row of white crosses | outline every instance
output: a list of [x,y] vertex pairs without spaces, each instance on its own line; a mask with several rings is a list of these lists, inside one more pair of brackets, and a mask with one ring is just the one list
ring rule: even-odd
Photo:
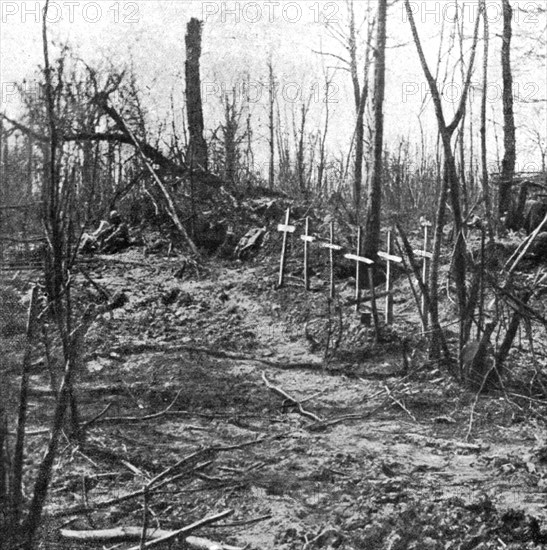
[[[334,299],[335,293],[334,262],[336,253],[343,251],[343,247],[334,242],[334,222],[330,221],[330,230],[329,241],[323,241],[310,234],[309,217],[305,218],[305,233],[299,237],[304,242],[304,282],[306,291],[310,289],[309,266],[309,253],[311,244],[318,241],[321,248],[329,249],[330,283],[330,297]],[[361,255],[362,227],[358,228],[356,253],[344,253],[345,258],[356,262],[355,291],[355,311],[359,311],[361,292],[360,286],[361,270],[363,266],[367,269],[373,314],[377,316],[374,292],[373,273],[374,260]],[[380,251],[377,253],[378,257],[386,262],[385,309],[385,316],[386,324],[391,324],[393,320],[392,263],[402,263],[402,257],[392,254],[393,240],[392,231],[387,231],[387,252]],[[290,224],[290,207],[286,212],[284,224],[278,224],[278,231],[283,233],[283,239],[278,284],[278,288],[283,287],[286,261],[288,235],[296,232],[296,226]],[[423,230],[423,249],[413,251],[418,256],[422,258],[422,277],[424,284],[427,284],[429,261],[433,255],[428,251],[429,241],[429,235],[428,231],[432,224],[423,218],[421,222]],[[424,331],[427,327],[427,313],[424,300],[422,296],[422,311],[425,319]]]
[[[334,242],[334,222],[330,221],[330,228],[329,241],[321,241],[316,236],[310,235],[309,218],[305,219],[305,233],[299,237],[304,243],[304,282],[306,291],[310,289],[309,266],[309,258],[310,244],[319,241],[319,246],[329,250],[330,284],[330,297],[335,298],[335,282],[334,271],[335,253],[344,251],[342,246]],[[361,278],[361,271],[363,267],[368,270],[368,278],[373,312],[376,316],[376,307],[374,294],[373,275],[372,269],[375,264],[374,260],[361,255],[362,227],[358,228],[356,253],[344,253],[344,257],[356,263],[355,287],[355,311],[359,311],[361,292],[360,284]],[[385,308],[385,315],[386,323],[390,324],[393,320],[392,267],[392,262],[401,264],[402,258],[392,254],[393,238],[390,230],[387,237],[387,252],[378,252],[378,257],[387,263],[385,293],[386,297]],[[296,232],[296,226],[290,224],[290,208],[288,208],[285,215],[285,222],[278,225],[278,231],[283,234],[283,239],[278,284],[278,288],[283,286],[286,261],[288,235]]]

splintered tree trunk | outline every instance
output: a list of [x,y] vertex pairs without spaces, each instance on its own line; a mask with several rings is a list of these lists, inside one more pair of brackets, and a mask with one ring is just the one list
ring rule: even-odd
[[501,56],[503,87],[503,92],[502,96],[503,104],[504,132],[504,156],[502,160],[502,170],[499,190],[498,213],[500,217],[511,210],[511,191],[515,169],[516,155],[516,149],[515,126],[512,89],[513,83],[510,54],[511,50],[512,26],[512,9],[509,0],[502,0],[503,8],[503,30]]
[[268,65],[269,75],[269,147],[270,151],[269,164],[269,186],[272,190],[274,186],[274,173],[275,151],[275,132],[274,111],[275,89],[275,82],[272,62],[270,58]]
[[186,46],[186,60],[185,67],[186,89],[186,97],[189,137],[189,152],[188,150],[189,163],[192,168],[199,167],[205,171],[207,170],[207,145],[203,135],[204,131],[203,110],[202,106],[200,72],[201,40],[202,22],[195,18],[192,18],[187,25],[187,33],[185,38]]
[[375,259],[377,253],[380,238],[382,177],[383,169],[383,132],[384,128],[383,105],[385,90],[385,57],[386,35],[387,0],[379,0],[378,15],[378,25],[375,55],[376,59],[374,75],[374,134],[372,178],[369,185],[365,226],[364,256]]
[[237,108],[236,90],[234,86],[232,93],[232,100],[227,93],[224,99],[225,117],[224,126],[222,127],[224,143],[224,175],[226,183],[234,184],[236,180],[238,151],[237,136],[240,115],[236,112]]

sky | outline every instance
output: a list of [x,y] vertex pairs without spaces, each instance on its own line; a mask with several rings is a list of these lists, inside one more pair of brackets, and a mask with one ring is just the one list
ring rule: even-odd
[[[203,20],[202,85],[206,128],[213,129],[221,122],[220,92],[250,79],[254,95],[251,111],[257,150],[265,152],[267,130],[267,61],[271,57],[278,86],[278,102],[281,116],[291,133],[292,116],[311,95],[309,130],[319,127],[325,112],[324,93],[324,70],[331,77],[329,147],[333,154],[347,152],[353,129],[353,95],[349,74],[336,56],[344,58],[348,55],[327,29],[327,23],[344,32],[347,28],[346,0],[212,1],[183,0],[97,1],[76,1],[52,0],[48,20],[49,37],[54,41],[50,56],[54,57],[62,43],[66,43],[91,66],[133,67],[153,126],[170,116],[170,96],[174,98],[177,112],[182,109],[186,24],[192,16]],[[412,39],[403,4],[400,0],[389,8],[385,115],[386,145],[393,149],[402,137],[417,141],[421,124],[432,148],[436,140],[436,126],[431,102]],[[537,14],[535,8],[547,8],[547,1],[515,1],[513,63],[517,106],[519,169],[531,169],[541,164],[538,150],[530,136],[537,132],[545,145],[547,99],[546,82],[546,54],[539,38],[545,34],[545,14]],[[41,32],[43,0],[1,1],[0,6],[0,76],[2,95],[0,108],[9,115],[18,116],[21,99],[15,85],[26,81],[26,93],[33,93],[36,67],[43,62]],[[454,110],[461,93],[461,77],[459,68],[453,73],[452,66],[459,52],[459,44],[447,55],[449,29],[455,16],[463,23],[464,47],[467,55],[477,11],[477,0],[459,0],[457,12],[453,0],[412,0],[411,4],[430,66],[435,66],[444,21],[444,54],[442,68],[448,67],[448,77],[443,88],[447,119]],[[490,135],[502,136],[500,54],[501,0],[487,0],[491,37],[489,105]],[[482,45],[480,41],[473,81],[472,109],[476,119],[480,104],[479,84],[482,78]],[[367,5],[374,13],[376,0],[356,0],[357,21],[362,30]],[[364,32],[360,32],[359,52],[364,52]],[[494,140],[490,160],[495,163]]]

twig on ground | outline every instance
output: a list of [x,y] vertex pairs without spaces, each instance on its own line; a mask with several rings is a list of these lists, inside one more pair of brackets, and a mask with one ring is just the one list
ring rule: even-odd
[[267,515],[260,516],[256,518],[252,518],[248,520],[242,520],[213,526],[216,528],[233,527],[243,526],[246,525],[250,525],[264,521],[272,518],[272,514],[265,514]]
[[[105,508],[139,497],[143,496],[145,489],[141,489],[106,501],[95,503],[90,508],[80,505],[62,510],[51,515],[51,517],[63,517],[69,515],[74,515],[88,512],[90,510],[95,510]],[[206,462],[193,467],[171,478],[165,479],[158,483],[153,480],[148,484],[148,492],[156,491],[167,484],[172,483],[190,475],[194,470],[202,469],[210,464],[212,462]],[[157,483],[154,487],[151,487],[152,482]]]
[[109,409],[111,408],[112,404],[113,403],[108,403],[108,405],[99,413],[94,417],[87,421],[83,423],[82,424],[82,430],[84,430],[90,427],[93,423],[97,422],[100,418],[104,416]]
[[265,372],[262,373],[262,378],[264,382],[268,388],[296,406],[300,414],[313,420],[316,422],[322,422],[322,419],[316,415],[310,412],[305,410],[302,406],[300,402],[291,396],[282,389],[277,386],[273,385],[266,377]]
[[159,412],[144,416],[140,416],[114,417],[110,417],[100,418],[106,411],[110,406],[96,417],[88,422],[85,423],[86,428],[90,424],[100,422],[100,423],[129,422],[135,422],[146,421],[156,419],[164,415],[170,411],[173,407],[182,391],[182,389],[177,392],[175,397],[172,401],[166,408]]
[[384,388],[389,398],[395,403],[405,412],[416,422],[418,422],[416,418],[407,408],[402,402],[393,395],[391,391],[387,385],[384,385]]
[[77,267],[80,272],[84,277],[99,293],[107,302],[111,297],[108,291],[93,279],[87,272],[87,271],[82,268],[81,265],[77,265]]
[[330,527],[326,527],[322,532],[312,539],[308,541],[303,545],[302,550],[307,550],[311,548],[315,543],[321,541],[328,535],[334,534],[337,535],[340,533],[335,529]]

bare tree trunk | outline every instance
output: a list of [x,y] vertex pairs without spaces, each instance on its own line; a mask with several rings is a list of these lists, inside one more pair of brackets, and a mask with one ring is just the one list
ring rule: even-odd
[[187,26],[187,33],[185,38],[186,46],[186,61],[185,66],[186,88],[186,98],[189,134],[189,149],[188,154],[191,167],[200,167],[202,170],[207,171],[207,146],[204,136],[204,126],[201,91],[200,68],[202,22],[195,18],[191,18]]
[[[7,446],[8,436],[8,429],[7,412],[4,404],[7,402],[7,396],[2,393],[6,390],[1,389],[0,392],[0,509],[7,510],[8,504],[8,474],[9,470],[8,461],[8,450]],[[5,512],[1,518],[0,516],[0,530],[3,530],[8,527],[8,522],[7,515]],[[4,544],[0,540],[0,550],[4,550]]]
[[[6,182],[6,159],[4,153],[4,143],[5,139],[3,122],[3,118],[0,118],[0,180],[2,183],[0,186],[0,205],[5,205],[6,203],[7,193],[5,188]],[[0,233],[3,233],[4,223],[4,210],[0,208]],[[4,253],[3,242],[0,240],[0,261],[3,261]]]
[[[471,52],[471,56],[462,94],[458,108],[451,123],[446,123],[443,111],[440,93],[435,79],[430,70],[426,60],[416,26],[409,0],[405,0],[405,6],[413,37],[420,60],[432,97],[444,154],[444,169],[443,186],[440,199],[449,191],[454,219],[455,234],[460,236],[463,226],[460,197],[460,188],[454,154],[451,143],[451,138],[464,116],[476,51],[480,17],[476,21]],[[445,210],[445,206],[439,202],[435,227],[435,234],[433,254],[430,275],[430,292],[433,297],[431,314],[433,319],[437,314],[438,303],[434,298],[437,294],[439,257]],[[466,275],[466,264],[465,243],[463,239],[457,238],[454,253],[454,263],[456,267],[454,275],[458,298],[458,309],[461,314],[466,310],[467,294],[465,281]],[[432,346],[432,354],[436,359],[439,350]],[[465,325],[464,320],[460,320],[460,336]],[[432,343],[437,339],[433,334]],[[463,345],[460,338],[460,350]]]
[[377,36],[375,53],[374,96],[373,102],[374,110],[374,136],[372,176],[369,186],[367,200],[367,207],[365,223],[364,256],[371,258],[376,258],[380,239],[381,219],[381,201],[383,166],[383,141],[384,125],[383,104],[385,92],[385,58],[387,11],[387,0],[379,0]]
[[34,343],[36,336],[36,322],[38,314],[38,288],[36,285],[32,291],[28,314],[26,335],[27,341],[23,360],[20,385],[18,418],[13,463],[12,484],[11,491],[12,519],[13,525],[18,525],[20,521],[23,492],[24,450],[25,435],[27,416],[29,381],[29,374]]
[[500,217],[511,211],[511,190],[515,171],[516,153],[515,122],[514,117],[513,94],[513,82],[511,64],[512,13],[513,13],[509,0],[502,0],[503,10],[503,32],[501,54],[503,89],[502,99],[503,103],[504,133],[504,156],[502,160],[502,164],[501,179],[499,187],[498,214]]
[[486,128],[486,117],[487,97],[488,75],[489,43],[489,22],[485,12],[486,8],[485,0],[481,0],[480,8],[483,15],[483,76],[481,106],[481,124],[480,128],[481,144],[482,185],[484,205],[484,210],[488,237],[491,242],[494,238],[493,222],[492,219],[493,213],[490,189],[487,159]]
[[237,166],[238,152],[237,135],[240,115],[237,113],[236,98],[236,88],[232,89],[232,99],[231,101],[228,93],[225,94],[224,101],[224,106],[225,116],[224,125],[222,126],[224,151],[224,176],[226,183],[231,185],[235,184],[237,173]]
[[[52,69],[50,65],[47,41],[47,29],[44,22],[42,32],[44,61],[45,95],[49,133],[49,146],[44,164],[44,173],[43,196],[44,218],[48,243],[45,266],[45,276],[48,298],[59,324],[61,323],[61,303],[60,299],[64,285],[63,255],[64,241],[61,226],[61,210],[60,205],[61,201],[58,183],[57,156],[59,142],[55,114],[55,104],[52,80]],[[48,12],[49,0],[47,0],[44,9],[44,14]]]
[[270,150],[269,163],[269,186],[272,190],[274,186],[274,173],[275,151],[275,127],[274,112],[275,90],[275,82],[271,57],[268,64],[269,74],[269,146]]
[[350,56],[350,71],[352,80],[356,113],[355,140],[354,187],[353,191],[356,222],[359,226],[362,189],[363,169],[364,139],[364,115],[366,102],[368,94],[368,73],[369,67],[370,33],[371,25],[369,25],[369,35],[367,38],[367,44],[365,56],[364,81],[362,87],[359,81],[358,70],[356,28],[354,4],[353,0],[349,0],[348,6],[350,13],[350,23],[348,44],[348,48]]
[[300,125],[298,133],[298,139],[296,155],[296,165],[299,185],[299,189],[303,196],[306,197],[308,192],[307,180],[305,172],[305,152],[304,148],[305,142],[305,130],[306,120],[311,100],[311,95],[307,104],[301,104],[301,114]]
[[320,196],[323,192],[323,182],[325,170],[326,156],[326,141],[328,132],[330,115],[329,96],[329,90],[330,82],[327,75],[325,75],[325,120],[322,134],[319,139],[319,158],[317,178],[317,191]]

